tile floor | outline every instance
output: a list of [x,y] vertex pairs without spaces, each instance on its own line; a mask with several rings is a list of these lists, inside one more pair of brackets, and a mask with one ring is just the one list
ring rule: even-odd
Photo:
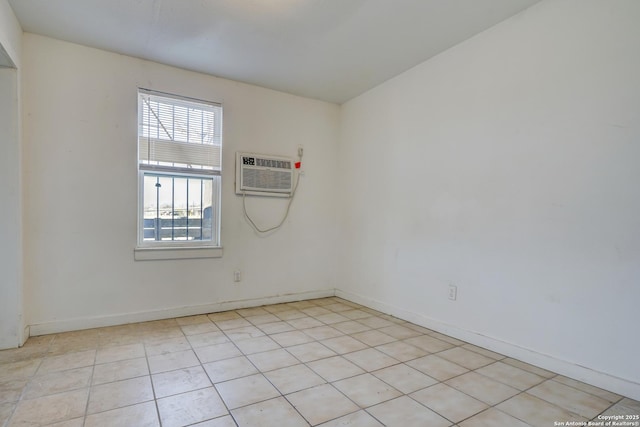
[[640,415],[640,403],[524,363],[337,298],[320,299],[30,338],[22,349],[0,351],[0,427],[30,426],[85,427],[110,426],[139,427],[152,426],[249,427],[346,426],[391,426],[410,427],[553,426],[556,421],[588,421],[600,415]]

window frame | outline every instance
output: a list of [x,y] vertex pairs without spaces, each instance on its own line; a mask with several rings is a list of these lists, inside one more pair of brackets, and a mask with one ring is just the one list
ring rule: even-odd
[[[136,260],[199,258],[220,257],[222,253],[220,233],[221,229],[221,202],[222,174],[222,133],[223,111],[222,104],[208,101],[145,89],[138,87],[137,98],[136,164],[138,178],[137,235],[137,245],[134,252]],[[175,100],[179,102],[195,103],[213,107],[219,118],[214,116],[214,132],[219,135],[218,144],[214,143],[218,148],[220,158],[218,166],[211,169],[190,169],[186,171],[184,167],[180,166],[173,168],[166,165],[156,169],[153,165],[143,166],[143,161],[150,161],[148,156],[143,160],[140,148],[143,135],[142,102],[144,95]],[[144,216],[145,176],[156,176],[172,178],[211,179],[211,240],[144,240]],[[203,227],[200,227],[200,234],[202,237]],[[199,206],[203,212],[204,206]],[[169,139],[168,141],[182,142]],[[216,124],[219,129],[215,129]]]

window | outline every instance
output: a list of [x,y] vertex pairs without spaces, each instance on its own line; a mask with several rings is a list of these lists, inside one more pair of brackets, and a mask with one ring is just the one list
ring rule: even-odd
[[138,95],[138,162],[139,182],[138,247],[143,248],[177,248],[219,247],[219,239],[222,107],[218,104],[196,100],[140,89]]

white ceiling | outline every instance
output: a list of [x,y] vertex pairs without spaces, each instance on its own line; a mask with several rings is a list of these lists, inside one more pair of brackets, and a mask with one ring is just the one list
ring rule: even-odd
[[24,31],[51,37],[291,93],[337,103],[342,103],[466,39],[527,8],[540,0],[46,0],[8,0]]

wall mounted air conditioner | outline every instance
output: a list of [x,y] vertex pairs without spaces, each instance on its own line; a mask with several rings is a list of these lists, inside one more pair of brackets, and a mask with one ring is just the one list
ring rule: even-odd
[[254,195],[278,197],[290,197],[293,191],[294,177],[294,162],[291,158],[250,153],[236,152],[236,194],[243,195]]

